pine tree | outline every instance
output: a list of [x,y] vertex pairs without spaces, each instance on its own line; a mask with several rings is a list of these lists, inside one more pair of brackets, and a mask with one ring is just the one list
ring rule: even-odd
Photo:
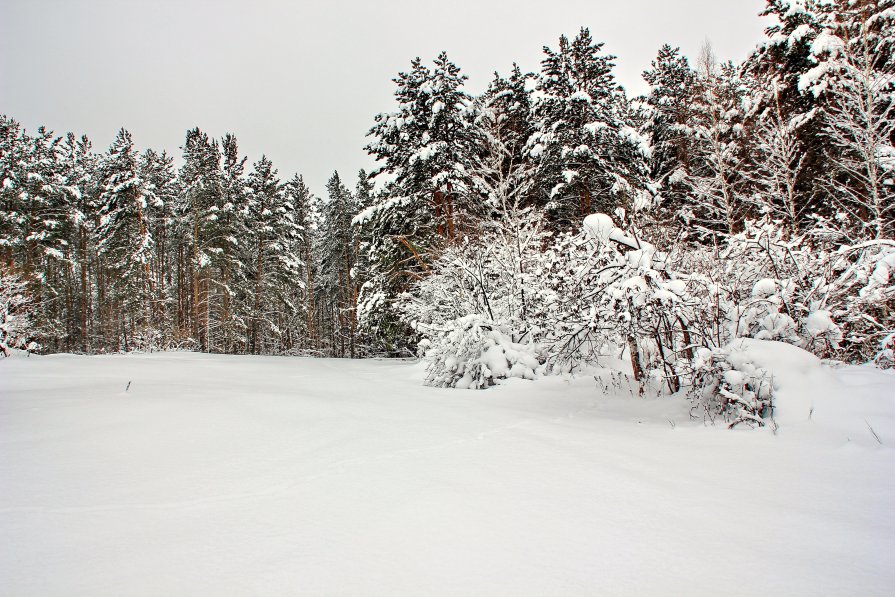
[[70,235],[73,219],[70,202],[72,198],[71,194],[65,191],[63,163],[60,155],[62,151],[62,139],[43,127],[39,127],[26,155],[26,174],[24,198],[27,206],[24,236],[24,267],[40,324],[38,333],[55,350],[61,350],[68,341],[66,330],[65,298],[67,294],[67,279]]
[[104,298],[107,323],[114,325],[108,336],[115,338],[115,347],[127,350],[138,346],[145,340],[152,317],[153,282],[151,273],[154,247],[148,221],[145,182],[140,175],[138,155],[135,151],[130,133],[122,128],[103,159],[101,168],[99,224],[96,230],[98,250],[103,259],[106,272],[107,294]]
[[221,200],[220,152],[218,144],[197,128],[188,131],[183,149],[184,164],[180,170],[181,200],[178,207],[179,223],[179,235],[182,241],[177,258],[179,287],[178,306],[178,323],[198,344],[201,350],[209,350],[210,305],[209,299],[212,271],[212,256],[215,251],[215,232],[218,206]]
[[[829,17],[827,4],[814,0],[769,0],[761,16],[771,19],[772,23],[766,30],[766,40],[758,46],[742,66],[743,74],[755,81],[751,95],[752,108],[746,116],[746,125],[764,129],[764,143],[781,143],[797,146],[802,154],[798,165],[799,175],[793,178],[794,185],[791,206],[796,208],[800,227],[815,213],[831,215],[829,202],[823,200],[825,192],[820,185],[830,168],[821,134],[823,124],[818,115],[823,101],[813,94],[805,93],[801,81],[815,66],[811,48]],[[754,166],[761,170],[764,158],[759,153],[754,160]],[[769,126],[777,131],[766,130]],[[793,139],[784,141],[787,136]]]
[[248,179],[249,194],[248,213],[251,224],[246,253],[251,268],[249,278],[252,290],[250,306],[248,310],[250,319],[248,351],[253,354],[283,351],[290,348],[283,315],[294,315],[302,311],[301,292],[302,287],[301,230],[295,219],[295,207],[284,191],[276,171],[267,157],[263,156],[254,165]]
[[[466,76],[441,52],[430,70],[419,58],[413,59],[409,72],[402,72],[395,78],[397,109],[394,113],[378,115],[368,135],[374,138],[365,149],[384,165],[373,176],[385,174],[390,180],[379,203],[364,211],[356,224],[364,226],[369,239],[368,254],[371,266],[371,277],[361,294],[362,312],[367,331],[393,336],[397,317],[390,303],[413,280],[427,271],[432,254],[457,237],[483,208],[478,202],[478,195],[470,191],[468,172],[476,147],[469,97],[462,88]],[[397,350],[392,341],[383,339],[389,350]]]
[[303,297],[302,317],[300,321],[296,321],[296,333],[301,340],[302,349],[315,350],[319,348],[319,335],[316,323],[316,304],[315,289],[316,277],[319,267],[316,262],[317,256],[315,249],[315,199],[301,176],[297,174],[285,185],[285,192],[294,209],[294,222],[300,238],[297,244],[299,256],[302,262],[302,272],[301,276]]
[[151,274],[154,288],[153,305],[153,325],[171,334],[175,326],[174,313],[177,304],[174,271],[175,266],[170,247],[178,245],[177,230],[177,206],[180,190],[172,157],[163,152],[160,154],[148,148],[141,157],[141,174],[145,182],[145,190],[147,206],[147,217],[155,248]]
[[499,217],[494,214],[505,213],[509,203],[521,208],[535,203],[533,162],[527,150],[528,141],[534,131],[531,110],[531,95],[527,87],[532,75],[522,73],[516,64],[509,80],[496,73],[486,92],[476,100],[476,139],[479,145],[470,172],[474,187],[483,197],[483,202],[489,209],[482,214],[484,218]]
[[611,211],[618,206],[630,210],[646,201],[645,184],[647,151],[643,140],[633,126],[624,92],[616,85],[612,72],[614,56],[602,54],[603,43],[594,43],[588,29],[583,27],[572,43],[563,35],[556,51],[546,47],[538,86],[539,96],[535,106],[536,130],[530,141],[531,153],[539,162],[539,184],[546,192],[548,214],[556,226],[562,229],[578,225],[582,217],[594,211]]
[[679,49],[666,44],[660,48],[656,59],[651,62],[652,69],[643,72],[643,77],[651,88],[645,100],[647,120],[643,128],[651,148],[650,165],[650,178],[658,187],[661,199],[660,208],[665,215],[664,219],[668,224],[668,217],[678,212],[685,203],[688,189],[684,182],[690,170],[694,151],[694,132],[692,126],[695,118],[693,97],[697,81],[696,73],[690,68],[687,58],[681,55]]
[[95,228],[98,222],[98,185],[97,174],[99,162],[86,135],[79,138],[69,132],[64,145],[65,180],[64,188],[69,197],[71,228],[69,242],[71,250],[72,275],[77,277],[71,292],[70,304],[77,310],[76,321],[67,335],[71,338],[70,348],[76,348],[84,352],[90,352],[92,348],[92,331],[93,295],[95,272],[95,249],[93,241]]
[[19,123],[4,115],[0,115],[0,254],[2,260],[11,271],[21,266],[18,257],[24,244],[23,227],[25,220],[23,195],[26,175],[23,167],[25,162],[24,158],[27,139]]
[[895,231],[895,186],[892,182],[895,165],[893,145],[895,139],[895,2],[888,0],[882,2],[844,1],[839,3],[812,46],[812,58],[818,64],[801,78],[800,84],[805,91],[824,99],[822,136],[829,144],[827,156],[832,167],[831,176],[825,177],[835,202],[859,238],[887,238]]
[[321,276],[317,279],[325,301],[325,307],[329,316],[330,350],[336,356],[355,356],[357,288],[355,278],[355,236],[351,221],[358,210],[352,195],[335,172],[327,184],[328,199],[321,207],[321,230],[319,252]]
[[213,286],[215,290],[212,309],[217,326],[216,338],[211,343],[215,350],[226,352],[232,351],[235,343],[245,344],[245,334],[247,323],[235,308],[240,296],[245,296],[248,292],[246,285],[246,271],[241,260],[241,253],[249,237],[247,222],[248,196],[249,191],[244,174],[247,158],[239,156],[237,138],[229,133],[221,140],[221,151],[223,158],[221,177],[221,192],[218,198],[218,204],[214,206],[214,222],[209,226],[211,235],[211,256],[212,266],[217,272]]

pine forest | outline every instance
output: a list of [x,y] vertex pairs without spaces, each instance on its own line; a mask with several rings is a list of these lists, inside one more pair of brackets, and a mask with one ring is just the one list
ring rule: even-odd
[[177,156],[138,147],[125,127],[108,148],[95,148],[87,136],[45,130],[27,131],[9,115],[0,118],[0,336],[3,349],[94,354],[127,351],[186,350],[213,353],[341,357],[418,356],[427,360],[427,385],[485,388],[502,379],[575,371],[609,354],[627,360],[640,387],[673,393],[685,390],[705,416],[762,425],[771,403],[759,370],[744,368],[730,345],[737,338],[774,340],[798,346],[822,358],[891,367],[895,356],[895,8],[892,0],[768,2],[763,16],[773,19],[764,39],[743,63],[719,62],[708,44],[694,58],[664,44],[643,76],[651,91],[631,98],[614,78],[614,55],[585,28],[544,48],[540,71],[497,74],[480,96],[465,92],[466,75],[444,52],[429,62],[416,58],[394,78],[394,109],[373,118],[366,148],[380,168],[358,173],[354,188],[334,172],[322,197],[313,195],[300,174],[281,174],[265,155],[251,163],[231,133],[190,129]]

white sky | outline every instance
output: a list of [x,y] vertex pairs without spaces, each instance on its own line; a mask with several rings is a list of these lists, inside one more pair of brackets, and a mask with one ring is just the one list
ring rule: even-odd
[[121,125],[130,130],[139,146],[165,149],[177,156],[187,128],[198,126],[216,138],[230,131],[238,136],[241,152],[254,161],[266,152],[284,179],[299,171],[316,193],[323,194],[325,182],[335,168],[352,185],[358,168],[373,168],[363,149],[375,113],[393,110],[391,79],[417,55],[430,62],[443,48],[469,77],[468,89],[476,94],[485,88],[494,70],[507,73],[515,60],[525,70],[538,70],[544,44],[555,48],[560,34],[575,35],[581,26],[589,26],[595,40],[606,42],[605,50],[618,56],[616,76],[633,96],[647,89],[640,76],[663,42],[676,45],[692,59],[705,39],[710,40],[719,59],[741,61],[761,38],[765,24],[757,17],[764,0],[517,0],[280,1],[266,0],[0,0],[0,111],[20,121],[31,133],[41,123],[61,134],[68,130],[89,135],[98,151],[107,147]]

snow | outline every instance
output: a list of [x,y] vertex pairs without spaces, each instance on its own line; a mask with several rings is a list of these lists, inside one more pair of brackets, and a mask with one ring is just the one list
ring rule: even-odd
[[648,138],[640,133],[634,128],[628,126],[624,126],[619,129],[619,135],[637,149],[645,158],[649,159],[652,154],[652,148]]
[[774,295],[778,292],[778,285],[776,281],[772,279],[766,278],[756,282],[752,290],[752,296],[757,297],[766,297]]
[[[5,595],[269,595],[273,594],[434,595],[674,595],[886,595],[895,582],[895,374],[870,367],[827,368],[797,349],[776,343],[745,341],[741,351],[755,363],[772,368],[780,388],[780,429],[730,431],[690,419],[686,400],[641,397],[611,370],[572,379],[513,380],[481,392],[421,387],[423,368],[415,363],[162,353],[149,355],[13,357],[0,361],[0,574]],[[800,401],[813,403],[813,412],[782,414]]]
[[609,128],[608,124],[604,122],[600,121],[593,121],[595,122],[590,122],[583,125],[583,128],[592,135],[596,135],[598,132]]
[[831,312],[827,310],[819,310],[813,312],[808,315],[805,321],[805,326],[808,332],[813,336],[818,336],[830,333],[834,333],[839,330],[838,326],[833,321]]
[[654,246],[628,234],[621,228],[616,227],[611,216],[601,213],[595,213],[585,217],[583,221],[584,230],[595,240],[601,243],[611,241],[633,249],[627,256],[629,262],[632,267],[650,264],[656,251]]
[[601,213],[595,213],[585,217],[583,224],[585,229],[591,234],[593,238],[602,242],[607,242],[610,236],[617,228],[611,216]]

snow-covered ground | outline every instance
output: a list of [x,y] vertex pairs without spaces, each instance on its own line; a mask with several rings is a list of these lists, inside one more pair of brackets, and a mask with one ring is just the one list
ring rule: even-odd
[[592,377],[511,382],[482,392],[422,388],[420,365],[400,362],[156,354],[100,357],[13,357],[0,362],[0,595],[318,595],[892,595],[895,578],[895,374],[857,366],[828,372],[823,384],[794,384],[780,394],[791,406],[777,431],[728,430],[691,421],[684,401],[603,394]]

